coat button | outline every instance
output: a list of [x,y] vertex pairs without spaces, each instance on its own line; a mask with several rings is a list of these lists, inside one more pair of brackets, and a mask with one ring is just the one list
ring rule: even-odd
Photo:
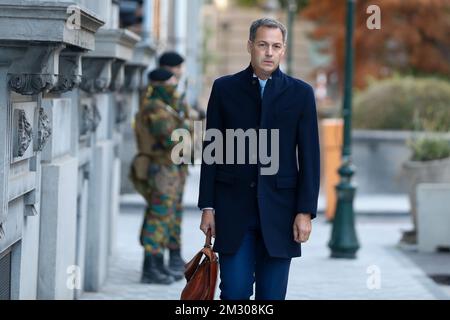
[[251,189],[252,188],[256,187],[256,182],[251,182],[250,185]]

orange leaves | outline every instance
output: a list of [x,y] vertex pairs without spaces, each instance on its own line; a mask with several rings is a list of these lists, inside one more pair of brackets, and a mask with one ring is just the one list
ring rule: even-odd
[[[356,0],[354,43],[355,47],[355,86],[364,87],[368,76],[379,77],[389,76],[393,72],[410,72],[431,73],[447,76],[450,72],[450,0]],[[313,0],[302,12],[302,18],[312,20],[316,25],[312,35],[313,39],[331,39],[332,47],[329,48],[329,52],[334,55],[334,63],[341,80],[343,78],[346,4],[346,0]],[[368,30],[366,23],[369,16],[366,12],[368,5],[378,5],[381,10],[381,30]]]

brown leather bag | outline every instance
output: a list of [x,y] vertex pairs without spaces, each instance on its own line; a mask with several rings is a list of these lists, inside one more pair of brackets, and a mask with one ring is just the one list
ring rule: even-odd
[[211,230],[208,230],[205,243],[204,248],[197,253],[185,266],[185,270],[184,274],[187,281],[181,295],[181,300],[213,300],[215,294],[218,270],[218,257],[213,251],[211,245]]

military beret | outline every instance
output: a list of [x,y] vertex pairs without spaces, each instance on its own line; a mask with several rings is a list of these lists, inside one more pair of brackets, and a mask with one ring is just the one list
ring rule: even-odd
[[162,66],[167,66],[174,67],[179,65],[183,63],[184,62],[184,58],[179,54],[178,53],[173,51],[171,51],[163,53],[159,59],[159,65]]
[[148,79],[151,81],[166,81],[171,78],[174,74],[168,70],[163,68],[156,68],[148,74]]

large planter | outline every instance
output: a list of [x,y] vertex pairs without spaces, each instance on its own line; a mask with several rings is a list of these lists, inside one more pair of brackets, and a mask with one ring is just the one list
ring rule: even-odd
[[403,169],[408,181],[410,205],[411,205],[411,214],[414,228],[413,230],[405,233],[402,240],[407,243],[416,243],[417,217],[417,198],[416,189],[418,184],[425,183],[450,183],[450,157],[441,160],[423,161],[406,161],[403,165]]
[[380,194],[397,195],[404,195],[408,193],[408,185],[406,177],[402,173],[402,164],[409,159],[411,155],[410,150],[407,145],[407,141],[413,136],[413,132],[405,131],[358,130],[353,130],[352,135],[352,161],[356,168],[356,172],[353,178],[354,183],[357,185],[357,196],[382,195]]
[[[359,129],[352,132],[352,161],[356,168],[356,172],[353,179],[357,186],[357,196],[364,195],[366,196],[383,194],[388,195],[407,195],[409,188],[408,176],[406,176],[402,165],[409,160],[411,156],[411,151],[408,145],[408,141],[425,138],[430,136],[429,132],[398,131],[380,130],[361,130]],[[436,137],[445,139],[450,142],[450,134],[437,134]]]

